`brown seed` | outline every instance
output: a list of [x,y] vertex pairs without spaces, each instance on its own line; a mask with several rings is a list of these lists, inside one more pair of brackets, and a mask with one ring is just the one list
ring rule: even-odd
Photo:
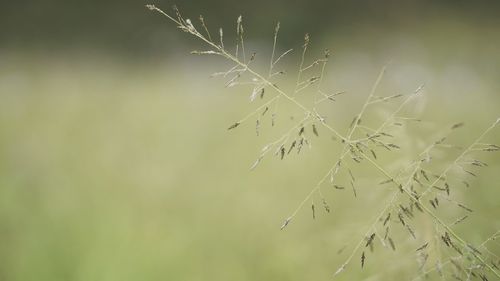
[[290,222],[292,218],[290,217],[288,218],[284,221],[284,222],[281,227],[281,230],[283,230]]
[[303,134],[305,130],[304,126],[303,128],[302,126],[301,129],[300,129],[298,134],[299,136]]
[[419,171],[421,172],[421,173],[426,180],[429,181],[429,179],[425,171],[423,169]]
[[446,191],[446,189],[438,186],[433,185],[435,186],[432,186],[433,188],[441,191]]
[[367,238],[367,242],[365,246],[366,247],[370,245],[370,243],[371,245],[374,239],[376,234],[374,233],[373,233],[370,235],[371,236]]
[[468,218],[468,216],[466,215],[456,220],[452,225],[454,225],[458,224]]
[[458,203],[458,206],[470,212],[473,212],[473,210],[462,204]]
[[315,219],[315,206],[313,202],[311,206],[312,212],[312,218]]
[[329,49],[325,49],[324,52],[324,56],[327,60],[329,58],[330,54],[330,53]]
[[420,203],[416,202],[415,201],[415,206],[419,211],[423,213],[424,212],[421,206],[420,207]]
[[448,241],[445,236],[441,236],[443,242],[449,247],[450,245]]
[[262,117],[263,116],[268,112],[269,108],[268,109],[267,105],[262,113]]
[[[477,254],[479,255],[483,255],[482,254],[478,249],[473,246],[469,244],[467,244],[467,247]],[[496,265],[495,266],[496,268]]]
[[434,201],[433,200],[429,200],[430,203],[432,207],[436,209],[436,205]]
[[325,199],[323,199],[323,204],[325,211],[329,213],[330,212],[330,208]]
[[451,127],[452,130],[455,129],[459,128],[465,125],[464,124],[463,122],[455,124]]
[[317,129],[314,123],[312,126],[313,133],[317,136],[319,136]]
[[393,179],[389,179],[384,181],[383,181],[379,183],[381,185],[389,183],[393,181]]
[[240,124],[241,123],[237,122],[235,123],[229,127],[228,126],[228,130],[229,130],[233,129],[239,126]]
[[400,146],[390,143],[386,145],[390,147],[393,148],[400,149]]
[[421,246],[420,247],[416,249],[416,251],[420,251],[424,249],[428,246],[428,242],[427,242]]
[[414,232],[412,228],[408,225],[406,225],[406,227],[413,238],[416,239],[415,233]]
[[297,149],[297,154],[299,154],[303,146],[304,142],[304,138],[301,138],[298,144]]
[[294,140],[291,145],[287,153],[288,155],[290,153],[295,146],[296,144],[296,140]]
[[413,215],[411,211],[407,208],[400,204],[399,205],[399,206],[401,209],[410,219],[413,218]]
[[465,172],[475,177],[476,177],[478,176],[474,173],[470,171],[466,170],[464,170]]
[[391,213],[388,213],[388,214],[383,223],[384,227],[390,219],[391,215]]
[[349,127],[350,128],[352,128],[357,121],[358,117],[357,115],[356,117],[354,117]]
[[398,213],[398,217],[403,226],[406,226],[406,224],[403,218],[403,215],[400,213]]
[[444,137],[439,140],[434,143],[436,144],[441,144],[447,139]]

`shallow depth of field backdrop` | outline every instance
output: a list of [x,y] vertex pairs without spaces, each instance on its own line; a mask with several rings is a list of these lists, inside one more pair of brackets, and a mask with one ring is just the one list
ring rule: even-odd
[[[252,122],[229,132],[226,128],[255,107],[248,102],[249,89],[224,89],[224,80],[208,78],[211,73],[228,68],[220,59],[188,55],[192,49],[202,49],[201,44],[175,28],[167,19],[145,9],[143,1],[4,1],[0,6],[0,280],[329,280],[346,256],[338,251],[360,239],[377,210],[377,185],[359,190],[360,199],[328,192],[332,213],[319,212],[313,222],[308,205],[285,231],[280,231],[281,223],[298,205],[332,163],[327,141],[285,161],[270,157],[252,173],[248,169],[264,144],[279,134],[264,124],[259,138]],[[248,51],[259,51],[255,65],[267,68],[275,21],[281,21],[280,50],[299,49],[306,31],[311,35],[311,56],[328,47],[332,52],[326,85],[350,93],[332,104],[331,115],[339,118],[339,128],[345,129],[384,64],[391,60],[380,94],[409,93],[425,82],[425,97],[413,106],[424,127],[414,140],[463,120],[465,126],[453,141],[464,146],[500,116],[500,6],[498,1],[177,1],[157,0],[154,4],[168,11],[176,3],[186,17],[195,18],[202,14],[214,33],[221,26],[230,34],[240,13],[244,16]],[[462,198],[475,212],[457,232],[477,244],[500,228],[500,155],[492,153],[483,159],[489,164],[473,182],[475,189]],[[414,247],[392,253],[377,246],[381,256],[371,255],[362,271],[357,258],[340,279],[345,280],[406,280],[414,276],[404,265],[415,261]],[[291,74],[296,70],[299,58],[297,52],[284,63]],[[499,143],[500,131],[497,127],[488,140]],[[278,122],[291,122],[284,115]]]

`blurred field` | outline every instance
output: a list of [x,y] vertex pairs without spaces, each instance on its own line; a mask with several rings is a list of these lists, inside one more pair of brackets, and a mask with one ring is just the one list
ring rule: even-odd
[[[319,211],[316,221],[311,219],[309,206],[304,209],[286,231],[279,231],[280,224],[296,207],[331,164],[337,151],[326,136],[303,155],[282,162],[275,158],[267,159],[254,173],[248,170],[262,146],[280,133],[264,125],[262,137],[255,137],[253,123],[228,132],[227,126],[255,107],[248,103],[248,93],[237,89],[224,89],[222,81],[207,78],[211,72],[224,69],[215,61],[184,56],[151,62],[133,62],[103,55],[64,54],[60,55],[30,54],[9,52],[0,57],[0,280],[328,280],[366,230],[375,213],[383,207],[376,203],[387,200],[389,191],[367,182],[360,188],[358,200],[349,192],[324,191],[334,210],[328,216]],[[426,82],[426,96],[413,112],[425,120],[416,143],[432,141],[431,132],[464,120],[467,126],[453,140],[464,146],[500,116],[500,82],[495,71],[499,57],[496,51],[477,53],[473,46],[456,47],[464,52],[459,56],[440,57],[441,52],[410,48],[411,42],[390,50],[366,52],[369,47],[350,48],[352,41],[341,43],[323,40],[326,45],[340,43],[329,70],[331,88],[350,91],[352,95],[331,106],[331,117],[339,121],[338,128],[345,128],[360,105],[382,65],[392,56],[393,62],[381,91],[409,93]],[[496,153],[483,158],[489,165],[474,182],[474,190],[462,198],[475,212],[465,226],[458,226],[457,231],[472,242],[479,243],[500,228],[499,181],[500,159]],[[402,255],[377,247],[377,259],[370,256],[364,270],[359,270],[359,261],[354,261],[340,280],[397,280],[414,272],[414,245],[400,240]],[[487,138],[491,143],[500,140],[500,127]],[[383,177],[367,170],[361,177],[369,180]],[[285,127],[292,122],[284,117],[280,122]],[[387,157],[382,163],[390,167],[392,158]],[[460,210],[450,210],[450,217],[456,217]],[[375,46],[382,48],[391,40]]]

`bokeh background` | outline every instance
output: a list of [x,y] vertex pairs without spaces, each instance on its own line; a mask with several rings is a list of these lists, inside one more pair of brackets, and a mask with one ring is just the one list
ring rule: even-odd
[[[325,140],[303,155],[284,162],[271,158],[254,172],[247,170],[264,144],[280,134],[268,125],[257,138],[253,123],[229,132],[225,128],[256,107],[248,102],[248,89],[226,89],[222,80],[209,78],[210,73],[228,68],[221,60],[188,55],[192,49],[203,49],[197,41],[178,31],[167,19],[144,8],[149,2],[127,0],[87,1],[2,1],[0,8],[0,280],[329,280],[349,250],[339,253],[339,249],[352,247],[363,234],[387,192],[365,188],[358,199],[328,191],[326,196],[332,203],[332,213],[312,220],[307,206],[285,232],[278,228],[332,163],[331,145]],[[410,137],[428,143],[436,132],[460,120],[467,124],[454,141],[464,146],[500,116],[500,1],[258,1],[167,1],[150,1],[167,11],[175,3],[187,17],[196,18],[202,13],[213,33],[223,26],[229,35],[239,14],[244,16],[248,49],[258,51],[257,65],[266,69],[275,22],[282,21],[278,49],[299,48],[307,31],[311,36],[311,57],[327,47],[333,52],[326,85],[334,90],[351,92],[351,96],[332,105],[330,116],[339,119],[338,128],[346,128],[382,66],[391,61],[380,94],[409,93],[425,82],[425,96],[411,112],[426,121],[421,132]],[[500,159],[496,153],[482,158],[490,164],[473,183],[476,189],[461,198],[476,211],[468,223],[456,230],[477,244],[500,228],[499,175]],[[405,253],[384,253],[368,263],[363,271],[356,262],[342,278],[346,280],[394,280],[411,279],[412,267],[399,266],[403,256],[414,262],[413,246]],[[298,54],[291,55],[284,66],[292,72],[297,66]],[[500,133],[497,128],[488,137],[489,142],[499,141]],[[284,127],[292,123],[284,117],[280,121]],[[361,178],[376,178],[375,173]]]

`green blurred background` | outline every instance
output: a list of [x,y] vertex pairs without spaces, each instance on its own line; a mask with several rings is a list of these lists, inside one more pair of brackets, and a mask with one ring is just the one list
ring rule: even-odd
[[[328,189],[325,193],[332,206],[332,213],[312,219],[307,205],[285,232],[278,229],[333,162],[339,146],[329,144],[327,135],[302,156],[287,160],[267,159],[254,173],[247,170],[265,144],[281,134],[266,124],[257,138],[253,123],[229,132],[225,128],[256,107],[248,102],[249,89],[226,89],[222,80],[208,78],[210,73],[227,69],[228,65],[216,58],[202,58],[188,55],[191,49],[203,49],[197,41],[178,31],[168,20],[144,8],[144,1],[13,1],[0,3],[0,269],[0,280],[329,280],[350,250],[338,254],[340,248],[352,249],[389,195],[388,190],[363,186],[358,199]],[[244,15],[248,50],[258,51],[257,68],[266,69],[275,23],[281,21],[282,26],[278,49],[299,48],[305,32],[311,33],[310,61],[326,47],[333,51],[325,87],[351,93],[327,109],[338,130],[344,131],[383,65],[391,61],[379,94],[409,93],[425,82],[425,96],[408,113],[419,116],[426,122],[405,128],[416,143],[432,141],[437,132],[460,120],[467,125],[453,140],[465,146],[500,116],[500,26],[499,1],[182,1],[176,3],[186,17],[195,18],[202,13],[213,32],[223,26],[229,35],[239,14]],[[500,160],[497,153],[481,158],[490,164],[477,179],[471,179],[476,189],[458,196],[476,211],[466,225],[457,227],[458,233],[478,244],[500,228],[498,190]],[[410,244],[398,253],[383,250],[371,257],[363,271],[356,260],[341,280],[400,280],[413,278],[414,245]],[[285,64],[292,74],[297,65],[298,54],[291,55]],[[173,1],[152,1],[167,12]],[[380,174],[365,172],[359,177],[381,180]],[[284,116],[278,120],[283,129],[294,123]],[[489,143],[500,139],[498,128],[488,136]],[[390,168],[394,156],[380,160]],[[460,216],[459,210],[450,210],[449,217]]]

